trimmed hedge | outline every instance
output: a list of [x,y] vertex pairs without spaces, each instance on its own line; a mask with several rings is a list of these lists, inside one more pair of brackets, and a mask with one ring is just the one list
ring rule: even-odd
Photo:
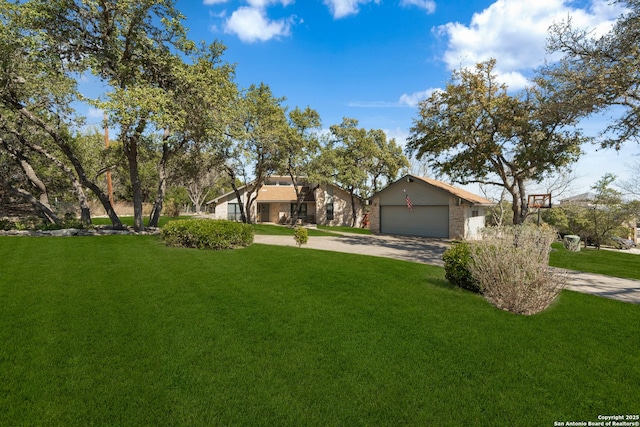
[[166,244],[170,246],[203,249],[228,249],[248,246],[253,243],[254,233],[253,229],[250,225],[226,220],[194,219],[182,220],[171,221],[164,225],[161,230],[161,234]]

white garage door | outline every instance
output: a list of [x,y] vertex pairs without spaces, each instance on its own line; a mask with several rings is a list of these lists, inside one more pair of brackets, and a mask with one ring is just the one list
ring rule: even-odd
[[449,225],[448,206],[414,206],[411,210],[404,206],[381,206],[381,232],[385,234],[413,235],[417,236],[447,238],[449,237]]

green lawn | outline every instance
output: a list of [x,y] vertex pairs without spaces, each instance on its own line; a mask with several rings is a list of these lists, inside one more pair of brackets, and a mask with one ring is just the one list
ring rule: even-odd
[[640,255],[616,251],[604,250],[599,250],[592,248],[583,248],[578,252],[572,252],[565,249],[561,243],[554,243],[549,262],[551,266],[592,273],[596,273],[606,275],[623,278],[640,279]]
[[338,226],[331,226],[317,225],[318,229],[322,230],[338,232],[343,232],[359,234],[372,234],[369,229],[352,227]]
[[[294,236],[295,228],[280,225],[268,224],[252,224],[253,229],[254,227],[255,234],[262,235],[287,235]],[[308,236],[339,236],[339,234],[330,231],[318,230],[320,229],[308,228]]]
[[189,425],[285,425],[552,426],[555,421],[596,421],[599,414],[640,414],[640,306],[566,291],[549,310],[529,318],[494,309],[479,296],[449,286],[441,268],[395,260],[291,247],[250,246],[244,249],[214,252],[165,247],[158,236],[104,236],[69,238],[0,237],[0,425]]

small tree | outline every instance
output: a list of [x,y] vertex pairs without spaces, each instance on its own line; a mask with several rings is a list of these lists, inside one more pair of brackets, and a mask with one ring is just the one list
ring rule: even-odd
[[615,176],[611,174],[605,174],[592,188],[595,192],[595,196],[591,204],[588,208],[586,216],[589,222],[589,231],[590,237],[598,250],[604,242],[617,234],[628,234],[624,229],[624,224],[632,220],[635,213],[635,204],[623,202],[622,193],[610,187],[615,180]]
[[303,227],[299,226],[295,228],[294,237],[295,241],[299,248],[302,244],[306,244],[308,241],[308,230]]

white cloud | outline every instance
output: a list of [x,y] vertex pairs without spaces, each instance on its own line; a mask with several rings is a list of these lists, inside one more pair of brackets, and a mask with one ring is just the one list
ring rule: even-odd
[[337,19],[353,14],[357,14],[359,11],[359,5],[363,4],[372,3],[379,4],[381,0],[324,0],[324,4],[328,6],[334,18]]
[[90,119],[103,119],[104,117],[104,112],[103,110],[92,107],[90,107],[87,112],[87,118]]
[[401,0],[400,5],[405,7],[414,6],[423,9],[429,13],[434,13],[436,9],[436,5],[435,1],[431,0]]
[[212,5],[225,3],[229,0],[203,0],[203,4],[206,5]]
[[295,2],[293,1],[295,0],[247,0],[247,3],[252,7],[257,8],[261,8],[263,9],[273,4],[280,4],[285,7]]
[[505,83],[509,82],[512,89],[522,88],[526,83],[526,75],[544,62],[546,55],[546,44],[549,26],[565,20],[570,16],[574,25],[596,29],[600,34],[612,26],[613,20],[621,11],[619,7],[610,5],[608,0],[593,0],[589,9],[577,9],[570,6],[571,0],[538,0],[534,2],[526,2],[519,0],[498,0],[481,12],[474,14],[468,26],[458,22],[453,22],[437,27],[435,32],[448,38],[448,46],[443,58],[449,69],[461,69],[492,58],[497,60],[497,72]]
[[233,12],[225,24],[224,29],[226,33],[236,34],[242,41],[247,42],[266,41],[281,36],[288,36],[290,33],[291,19],[287,20],[284,19],[273,21],[268,18],[264,9],[251,7],[241,7]]
[[400,97],[399,102],[400,105],[406,105],[412,107],[416,107],[420,101],[428,98],[436,91],[441,90],[436,88],[430,88],[424,91],[421,91],[410,94],[404,94]]

